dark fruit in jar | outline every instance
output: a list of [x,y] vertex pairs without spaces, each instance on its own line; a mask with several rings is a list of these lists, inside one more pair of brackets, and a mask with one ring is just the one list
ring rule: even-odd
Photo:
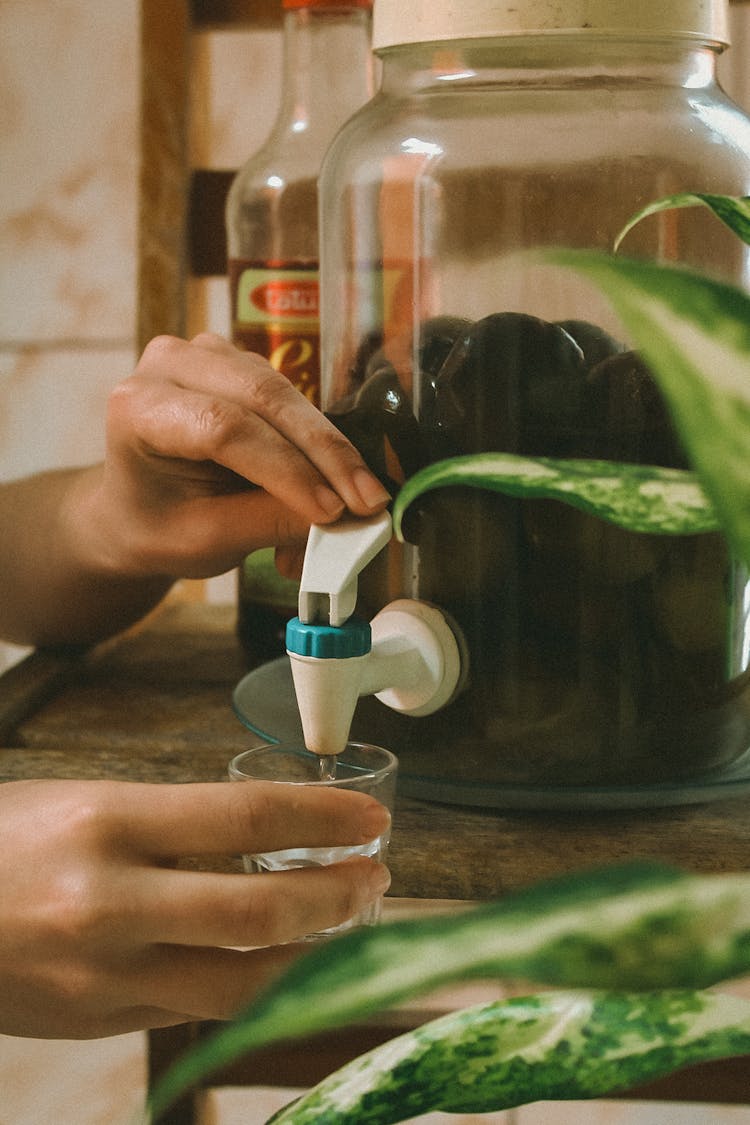
[[[367,356],[364,372],[354,392],[331,407],[326,414],[360,451],[370,467],[392,491],[395,483],[389,474],[386,438],[399,463],[401,475],[406,479],[434,459],[426,447],[423,434],[426,427],[417,424],[411,395],[405,390],[395,366],[388,357],[388,351],[409,353],[408,341],[398,341],[389,349],[378,347],[373,350],[371,337],[358,350],[357,370],[361,368],[363,357]],[[468,331],[471,322],[457,317],[442,316],[428,319],[420,328],[417,376],[424,415],[434,411],[434,381],[458,336]]]
[[634,351],[626,351],[605,359],[591,369],[587,377],[586,390],[586,412],[589,436],[581,452],[582,456],[634,463],[660,465],[670,467],[685,467],[686,461],[664,400],[645,362]]
[[535,317],[516,313],[501,313],[482,318],[456,340],[435,381],[434,445],[440,456],[495,450],[529,454],[564,455],[570,453],[570,439],[580,425],[580,406],[585,373],[582,350],[564,329]]
[[587,321],[571,319],[555,322],[557,326],[565,330],[575,341],[581,349],[583,354],[585,368],[589,370],[603,360],[625,350],[625,346],[600,327]]

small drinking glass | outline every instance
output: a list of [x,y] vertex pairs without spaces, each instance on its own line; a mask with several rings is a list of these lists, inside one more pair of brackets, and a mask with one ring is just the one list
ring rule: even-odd
[[[335,768],[331,759],[322,759],[310,752],[301,744],[267,744],[241,753],[229,762],[229,776],[232,781],[267,781],[287,785],[310,785],[348,789],[372,795],[393,814],[398,761],[394,754],[382,747],[351,741],[335,760]],[[356,856],[366,856],[382,861],[386,858],[390,835],[382,835],[365,844],[348,846],[292,848],[272,852],[243,855],[243,867],[249,873],[278,872],[294,868],[329,865]],[[368,904],[363,910],[339,925],[307,936],[302,940],[316,940],[356,927],[376,924],[381,917],[382,898]]]

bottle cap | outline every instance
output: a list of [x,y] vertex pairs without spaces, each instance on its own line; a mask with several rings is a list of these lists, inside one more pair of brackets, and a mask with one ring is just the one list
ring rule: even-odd
[[298,618],[293,618],[287,623],[286,634],[286,647],[288,652],[298,655],[313,657],[320,659],[341,659],[366,655],[372,648],[372,636],[369,622],[356,618],[351,618],[340,626],[304,623]]
[[373,0],[282,0],[282,8],[285,10],[308,9],[328,9],[332,10],[353,9],[363,9],[370,10],[373,6]]
[[654,38],[659,36],[678,37],[728,46],[728,0],[502,0],[406,0],[375,0],[372,48],[376,51],[407,44],[525,35],[562,35]]

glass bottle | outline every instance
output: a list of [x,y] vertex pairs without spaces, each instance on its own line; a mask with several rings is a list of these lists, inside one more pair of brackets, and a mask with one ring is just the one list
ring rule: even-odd
[[[726,44],[727,4],[685,0],[641,2],[519,0],[513,7],[476,0],[427,6],[375,0],[373,43],[382,64],[381,91],[340,133],[326,156],[321,177],[321,246],[323,407],[393,489],[421,466],[446,456],[491,450],[684,466],[684,457],[656,387],[603,298],[573,275],[514,255],[516,251],[555,245],[609,249],[628,218],[648,202],[683,190],[745,195],[750,189],[750,123],[716,83],[716,59]],[[453,614],[470,650],[467,688],[434,718],[403,720],[367,702],[366,735],[398,749],[405,777],[420,780],[421,792],[473,803],[502,803],[504,793],[555,787],[613,788],[673,785],[736,761],[750,746],[749,632],[743,609],[748,580],[717,535],[679,538],[630,534],[560,504],[454,488],[428,494],[408,514],[407,545],[393,544],[360,580],[362,612],[369,615],[396,596],[421,596]],[[676,209],[643,222],[628,236],[624,253],[689,265],[740,284],[750,279],[747,248],[706,211]]]
[[[372,0],[282,0],[283,16],[282,96],[279,113],[267,141],[236,174],[228,195],[226,211],[232,338],[237,346],[263,354],[314,403],[319,405],[318,216],[317,179],[322,158],[337,129],[372,94],[371,16]],[[238,634],[246,650],[254,658],[266,658],[283,653],[285,622],[296,610],[296,584],[276,574],[272,549],[252,553],[239,570]]]

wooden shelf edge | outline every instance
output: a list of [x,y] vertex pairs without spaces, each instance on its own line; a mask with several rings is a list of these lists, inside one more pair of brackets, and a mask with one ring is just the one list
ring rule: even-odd
[[80,665],[88,650],[76,647],[56,649],[37,649],[5,672],[2,677],[2,698],[0,702],[0,744],[5,745],[11,741],[18,726],[65,685]]

